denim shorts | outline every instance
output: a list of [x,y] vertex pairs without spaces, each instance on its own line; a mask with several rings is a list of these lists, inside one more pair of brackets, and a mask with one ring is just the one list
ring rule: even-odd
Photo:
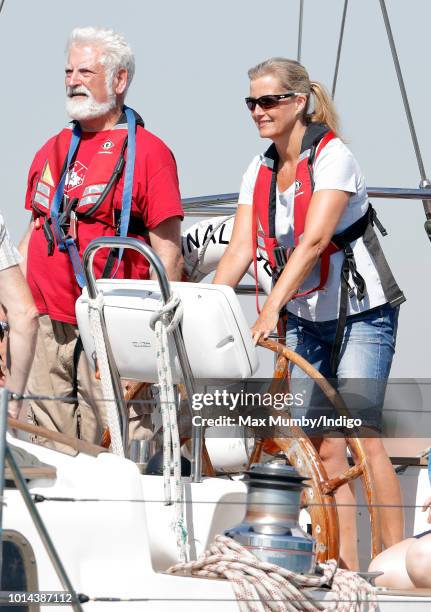
[[[371,428],[380,432],[382,427],[382,411],[387,382],[395,349],[399,310],[399,306],[392,308],[388,303],[368,311],[347,317],[336,377],[331,374],[330,357],[337,326],[337,320],[314,322],[301,318],[289,313],[286,334],[286,346],[299,354],[309,362],[335,386],[343,398],[353,418],[361,419],[363,427]],[[291,416],[311,416],[316,417],[322,414],[331,419],[338,416],[327,398],[312,380],[296,365],[291,366],[291,384],[293,393],[303,393],[303,402],[301,408],[296,407]],[[310,436],[313,432],[304,427]],[[328,428],[338,430],[338,426]]]

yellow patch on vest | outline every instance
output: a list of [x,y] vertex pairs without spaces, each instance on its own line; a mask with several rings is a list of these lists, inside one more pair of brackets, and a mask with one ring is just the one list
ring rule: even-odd
[[51,172],[48,161],[47,163],[46,161],[45,167],[43,171],[41,179],[46,183],[54,187],[54,183]]

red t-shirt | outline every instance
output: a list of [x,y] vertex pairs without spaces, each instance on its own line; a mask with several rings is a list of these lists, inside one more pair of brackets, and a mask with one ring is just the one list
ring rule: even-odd
[[[175,160],[171,152],[161,140],[143,128],[138,127],[136,137],[136,153],[132,199],[132,215],[140,217],[148,230],[152,230],[165,220],[177,216],[183,217]],[[41,224],[39,228],[35,228],[31,234],[28,250],[27,279],[40,314],[48,314],[51,319],[76,324],[75,303],[81,292],[75,277],[69,255],[55,248],[53,255],[48,256],[47,244]],[[82,139],[66,180],[65,191],[70,198],[82,196],[82,180],[91,160],[96,152],[109,137],[110,130],[96,133],[82,133]],[[87,245],[96,237],[113,235],[113,229],[96,219],[85,219],[79,218],[77,229],[77,244],[81,258]],[[115,278],[148,278],[149,265],[147,260],[136,251],[126,250]],[[29,171],[25,208],[30,209],[36,185],[48,156],[53,140],[52,138],[37,152]],[[109,250],[102,249],[96,256],[94,263],[94,270],[97,278],[101,276]],[[115,208],[120,209],[124,182],[124,170],[122,176],[115,188],[113,202]]]

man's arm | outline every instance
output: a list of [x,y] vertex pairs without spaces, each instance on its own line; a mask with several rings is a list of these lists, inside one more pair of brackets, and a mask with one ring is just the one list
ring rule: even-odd
[[20,264],[20,268],[25,278],[26,277],[27,271],[27,261],[28,247],[31,234],[33,230],[34,224],[33,219],[30,223],[26,232],[19,244],[18,249],[23,259]]
[[[0,271],[0,300],[6,314],[10,329],[8,341],[6,345],[5,360],[1,365],[5,386],[11,391],[22,394],[24,391],[34,354],[36,342],[38,325],[38,313],[30,291],[18,264]],[[13,401],[9,405],[9,415],[18,418],[22,402]]]
[[[176,281],[180,281],[182,276],[183,264],[183,259],[181,249],[181,221],[180,217],[171,217],[162,222],[153,229],[149,231],[150,245],[162,261],[166,269],[169,280]],[[156,278],[153,271],[152,278]]]

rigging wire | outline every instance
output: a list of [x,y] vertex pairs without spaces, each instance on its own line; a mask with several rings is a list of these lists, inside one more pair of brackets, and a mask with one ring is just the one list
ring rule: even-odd
[[302,34],[303,20],[303,10],[304,0],[300,0],[299,16],[298,35],[297,59],[298,62],[302,61],[301,60]]
[[[67,403],[78,403],[80,398],[77,396],[61,396],[45,395],[23,394],[13,393],[11,392],[9,396],[9,401],[13,400],[20,401],[36,400],[41,401],[61,401]],[[404,414],[409,413],[420,415],[431,414],[431,409],[422,409],[420,410],[406,407],[400,408],[387,408],[383,407],[381,411],[389,414],[396,413]],[[162,403],[156,394],[153,399],[128,399],[127,403],[131,405],[135,404],[140,405],[156,406]],[[116,402],[116,398],[94,398],[94,402]],[[224,406],[217,406],[221,408],[230,408],[226,405]],[[430,437],[423,434],[420,436],[425,438]],[[431,381],[421,384],[431,384]],[[354,410],[351,414],[355,414]],[[286,417],[288,416],[286,412]]]
[[0,14],[2,10],[5,2],[5,0],[0,0]]
[[[35,503],[48,502],[57,502],[104,503],[156,503],[165,505],[165,499],[115,498],[85,498],[75,497],[47,496],[38,494],[31,494]],[[341,507],[364,508],[374,507],[381,508],[399,508],[410,509],[423,508],[424,504],[395,504],[373,503],[350,503],[328,502],[308,502],[304,505],[304,509],[315,507]],[[232,505],[237,506],[243,503],[238,501],[208,500],[201,500],[184,499],[180,500],[172,500],[178,503],[197,505],[195,504],[207,504]],[[296,503],[288,504],[284,501],[283,502],[271,501],[271,505],[275,506],[279,505],[285,507],[297,507]],[[257,501],[253,504],[265,506],[268,502],[261,502]]]
[[334,99],[337,81],[341,52],[345,25],[347,9],[348,4],[348,0],[345,0],[343,10],[340,31],[336,61],[333,80],[332,89],[332,99]]
[[[395,69],[402,98],[414,149],[421,178],[420,187],[425,188],[429,187],[431,183],[426,176],[425,169],[416,132],[403,78],[391,27],[387,11],[385,0],[380,0],[380,4],[390,47]],[[431,223],[431,200],[423,200],[424,209],[427,219]],[[431,241],[431,226],[427,228],[427,222],[425,226],[428,235]]]

